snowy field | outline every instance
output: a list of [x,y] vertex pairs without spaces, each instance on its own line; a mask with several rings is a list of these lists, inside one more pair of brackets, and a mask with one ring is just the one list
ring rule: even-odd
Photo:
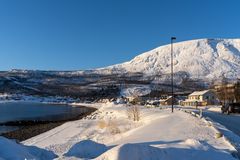
[[[160,159],[169,160],[184,160],[188,159],[203,160],[227,160],[236,159],[230,154],[235,151],[232,145],[227,142],[223,137],[219,138],[215,138],[216,134],[216,130],[200,119],[182,111],[176,110],[172,114],[170,109],[148,108],[140,106],[140,121],[136,122],[128,118],[127,109],[125,104],[117,105],[113,103],[108,103],[104,104],[94,104],[90,105],[99,109],[90,115],[83,119],[66,123],[54,129],[22,142],[25,146],[18,144],[14,144],[19,148],[24,149],[26,158],[32,159],[30,154],[39,156],[39,159],[46,159],[59,157],[55,159],[87,159],[110,160],[132,160],[136,159],[143,160],[149,159],[156,160]],[[5,147],[0,151],[0,155],[5,152],[4,150],[12,149],[9,147]],[[0,139],[0,144],[7,139]],[[35,145],[34,149],[30,148]]]

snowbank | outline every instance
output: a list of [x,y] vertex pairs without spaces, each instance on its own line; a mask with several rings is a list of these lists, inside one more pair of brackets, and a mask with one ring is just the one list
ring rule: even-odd
[[178,142],[180,143],[175,142],[171,142],[171,144],[168,144],[168,142],[162,144],[157,146],[157,145],[153,146],[145,144],[123,144],[115,147],[109,150],[97,158],[95,159],[100,160],[144,160],[148,159],[155,160],[184,160],[188,159],[201,160],[214,160],[212,159],[221,160],[234,160],[234,158],[228,153],[224,151],[218,150],[214,148],[206,143],[204,144],[194,139],[187,139],[186,141]]
[[161,153],[161,149],[160,151],[158,148],[150,146],[138,144],[125,144],[114,147],[96,159],[99,160],[139,160],[150,159],[155,160],[160,159],[164,159],[164,154]]
[[103,153],[107,150],[108,150],[108,146],[107,148],[104,144],[97,143],[93,141],[89,140],[85,140],[75,144],[64,156],[69,157],[73,156],[76,157],[81,158],[85,158],[90,159],[98,157],[99,155]]
[[12,140],[7,139],[3,137],[0,137],[0,147],[1,145],[0,154],[0,159],[15,160],[31,159],[42,160],[46,160],[53,159],[57,157],[52,151],[48,151],[37,147],[31,146],[25,146],[21,144],[19,144]]
[[209,111],[221,113],[221,106],[212,106],[207,109]]

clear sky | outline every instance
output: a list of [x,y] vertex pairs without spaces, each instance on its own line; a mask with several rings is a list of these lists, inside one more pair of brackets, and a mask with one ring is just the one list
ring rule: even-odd
[[240,38],[240,0],[0,0],[0,70],[9,70],[14,68],[23,69],[58,70],[71,70],[88,69],[106,66],[127,61],[139,54],[165,44],[169,43],[171,36],[176,36],[178,41],[188,40],[202,38]]

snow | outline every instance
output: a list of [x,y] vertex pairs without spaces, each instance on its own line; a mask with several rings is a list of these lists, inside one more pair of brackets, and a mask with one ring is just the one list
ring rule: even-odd
[[209,126],[203,121],[184,112],[177,110],[172,114],[170,109],[146,108],[143,106],[138,106],[140,109],[140,122],[135,122],[128,119],[126,114],[127,106],[126,104],[103,103],[105,104],[91,104],[91,106],[95,106],[98,110],[85,118],[84,119],[66,123],[54,129],[22,142],[25,145],[32,145],[52,151],[59,156],[59,159],[89,159],[93,158],[102,160],[103,159],[119,160],[122,159],[126,160],[130,158],[133,159],[190,159],[208,159],[215,160],[234,159],[230,153],[235,151],[235,148],[222,137],[222,138],[215,139],[216,130]]
[[[196,40],[192,40],[183,42],[175,43],[174,46],[174,73],[187,73],[191,78],[210,79],[218,79],[223,75],[229,78],[236,79],[240,74],[240,39],[200,39]],[[109,72],[109,73],[118,71],[119,73],[124,72],[124,73],[131,72],[141,72],[150,75],[163,74],[169,74],[171,70],[170,69],[170,45],[165,45],[144,53],[137,56],[133,59],[131,61],[99,69],[98,72]]]
[[192,96],[197,95],[198,96],[199,95],[203,95],[208,92],[209,92],[209,90],[206,90],[202,91],[195,91],[188,96]]
[[121,94],[121,96],[126,97],[134,97],[143,96],[149,94],[151,91],[150,87],[146,85],[144,86],[145,85],[138,86],[136,85],[134,86],[122,89]]
[[216,112],[218,113],[221,113],[221,107],[223,106],[212,106],[206,109],[209,111]]
[[64,156],[69,157],[74,156],[80,158],[86,158],[91,159],[96,157],[100,155],[109,149],[108,148],[108,147],[103,144],[100,144],[90,140],[83,140],[85,141],[80,141],[80,142],[75,144]]
[[211,146],[207,144],[202,143],[194,139],[187,139],[186,141],[176,142],[171,142],[171,147],[160,146],[164,144],[156,144],[152,145],[144,144],[127,144],[119,145],[111,149],[97,158],[95,159],[100,160],[133,160],[131,159],[140,160],[150,159],[153,160],[161,160],[165,159],[174,160],[185,160],[187,159],[204,160],[202,159],[209,160],[215,159],[220,160],[226,160],[235,159],[230,155],[225,153],[217,150]]
[[146,145],[136,144],[125,144],[114,147],[113,149],[111,149],[102,155],[98,158],[96,159],[101,160],[131,160],[135,159],[136,160],[140,160],[149,159],[149,155],[151,155],[152,158],[150,159],[161,159],[165,158],[164,156],[158,148]]
[[48,151],[43,149],[32,146],[25,146],[21,144],[19,144],[14,141],[7,139],[3,137],[0,137],[0,147],[1,145],[0,154],[0,159],[16,160],[29,159],[36,159],[47,160],[52,159],[57,157],[52,151]]
[[[239,132],[239,114],[227,115],[221,114],[221,106],[205,106],[207,107],[202,107],[204,117],[201,119],[207,124],[213,127],[216,131],[217,132],[222,134],[225,140],[229,142],[232,146],[233,145],[236,150],[239,152],[233,153],[239,157],[240,143],[240,139],[239,135],[237,135]],[[194,111],[196,111],[191,113],[199,112],[191,107],[184,107],[181,109],[186,110],[190,111],[188,112]]]

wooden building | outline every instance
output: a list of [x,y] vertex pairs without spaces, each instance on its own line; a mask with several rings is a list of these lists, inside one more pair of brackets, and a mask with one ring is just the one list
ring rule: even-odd
[[217,96],[216,96],[215,92],[214,92],[211,90],[205,90],[203,91],[196,91],[192,93],[189,96],[188,94],[188,98],[181,102],[181,105],[186,106],[199,106],[214,105],[218,104]]

